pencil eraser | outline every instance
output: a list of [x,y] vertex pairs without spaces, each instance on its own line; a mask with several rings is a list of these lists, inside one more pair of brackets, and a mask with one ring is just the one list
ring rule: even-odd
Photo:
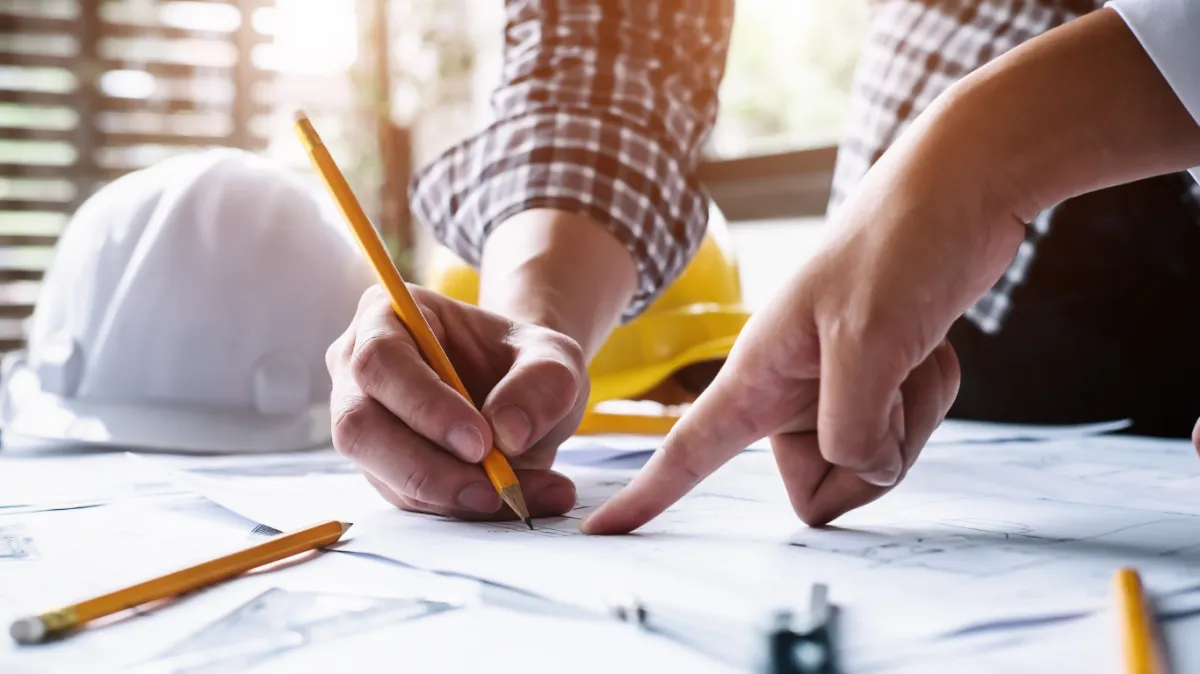
[[39,616],[29,616],[15,621],[10,627],[10,634],[15,641],[21,644],[32,644],[41,642],[45,637],[47,632],[45,623]]

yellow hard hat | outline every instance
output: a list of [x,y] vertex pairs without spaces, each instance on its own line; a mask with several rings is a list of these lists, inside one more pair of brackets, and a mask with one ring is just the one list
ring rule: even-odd
[[[591,384],[589,407],[608,400],[654,399],[666,403],[680,403],[694,398],[710,380],[726,357],[750,314],[743,305],[739,272],[722,213],[713,205],[710,209],[709,227],[698,251],[681,275],[649,306],[633,320],[614,329],[588,365]],[[446,248],[436,249],[425,276],[425,287],[468,304],[478,304],[479,274]]]

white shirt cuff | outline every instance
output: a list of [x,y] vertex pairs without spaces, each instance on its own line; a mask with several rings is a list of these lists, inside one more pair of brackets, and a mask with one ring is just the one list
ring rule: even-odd
[[[1192,117],[1200,124],[1200,0],[1109,0],[1106,4],[1122,17]],[[1200,166],[1190,170],[1193,176],[1200,182]]]

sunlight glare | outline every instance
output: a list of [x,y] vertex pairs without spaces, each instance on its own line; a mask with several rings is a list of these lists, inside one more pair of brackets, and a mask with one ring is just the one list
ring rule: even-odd
[[272,67],[282,72],[313,74],[330,74],[344,71],[352,66],[357,57],[358,44],[355,5],[354,0],[277,0],[268,31],[274,34],[271,57]]

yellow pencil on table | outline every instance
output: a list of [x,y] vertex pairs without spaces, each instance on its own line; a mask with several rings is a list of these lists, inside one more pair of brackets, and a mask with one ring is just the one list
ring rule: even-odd
[[[401,321],[412,335],[425,358],[441,379],[470,401],[470,396],[411,294],[373,226],[306,115],[298,110],[295,115],[295,129],[310,158],[391,300],[393,307]],[[517,477],[502,453],[493,447],[483,460],[483,467],[490,481],[505,503],[532,529],[532,522]]]
[[152,602],[174,597],[218,583],[254,569],[337,542],[351,525],[347,523],[330,521],[289,534],[279,536],[268,541],[221,557],[81,602],[17,620],[10,627],[10,635],[20,644],[34,644],[105,617]]
[[1144,593],[1140,577],[1135,569],[1121,568],[1114,577],[1114,588],[1117,599],[1118,618],[1120,623],[1125,671],[1129,674],[1165,674],[1166,670],[1165,661],[1156,639],[1151,607]]
[[649,414],[626,414],[589,411],[584,414],[576,433],[577,435],[620,434],[658,436],[666,436],[681,417],[676,414],[653,415]]

